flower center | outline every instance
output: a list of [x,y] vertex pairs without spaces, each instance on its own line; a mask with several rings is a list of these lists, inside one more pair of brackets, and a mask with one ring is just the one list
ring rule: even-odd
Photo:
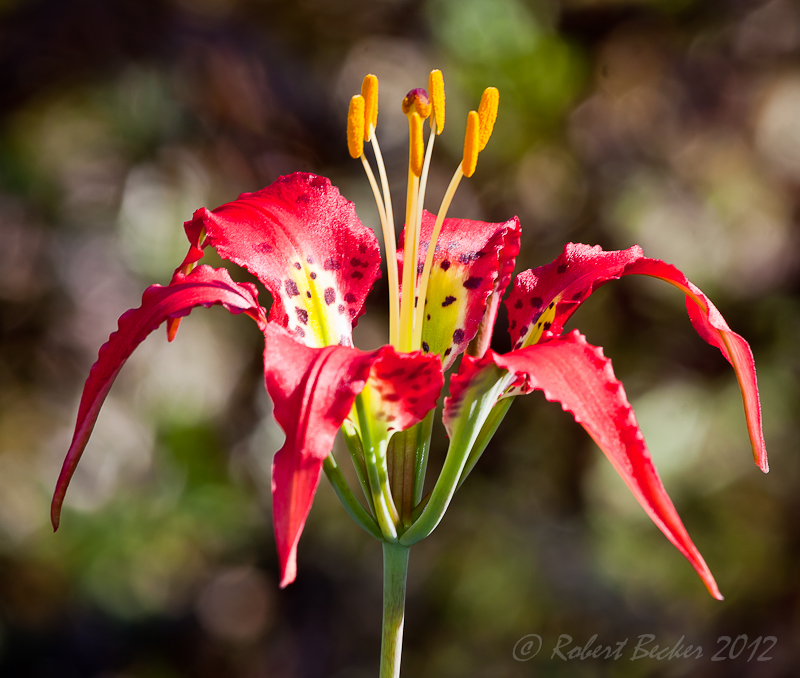
[[[378,81],[375,75],[367,75],[363,81],[361,93],[351,99],[347,122],[348,149],[352,157],[361,159],[375,199],[384,238],[389,284],[389,343],[403,351],[420,350],[426,294],[436,246],[443,223],[461,179],[472,176],[476,168],[479,153],[484,149],[491,135],[497,114],[499,99],[498,89],[491,87],[484,90],[478,110],[470,112],[467,119],[463,157],[453,176],[440,206],[421,269],[418,262],[421,246],[421,223],[431,157],[435,138],[443,131],[445,119],[445,95],[443,78],[440,70],[433,70],[429,76],[428,89],[413,88],[402,101],[402,108],[409,122],[409,156],[402,283],[398,278],[394,218],[385,167],[375,131],[378,106]],[[380,188],[370,165],[364,154],[364,141],[371,142],[380,179]],[[426,149],[423,135],[423,121],[430,118],[431,130]]]

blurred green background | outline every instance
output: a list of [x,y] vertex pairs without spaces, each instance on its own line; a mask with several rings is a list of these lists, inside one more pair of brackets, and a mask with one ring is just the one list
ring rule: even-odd
[[[577,314],[578,327],[615,362],[668,490],[727,599],[713,601],[686,561],[655,528],[583,430],[539,393],[519,400],[435,534],[412,550],[403,675],[420,677],[613,676],[795,676],[800,670],[800,462],[795,449],[800,432],[800,275],[800,5],[787,0],[1,0],[0,10],[0,675],[12,677],[366,677],[376,675],[380,641],[381,561],[379,545],[350,522],[324,479],[300,544],[298,582],[280,592],[269,508],[270,457],[283,441],[263,386],[260,337],[252,322],[217,309],[193,312],[173,345],[156,331],[117,379],[68,496],[61,530],[53,536],[48,523],[48,503],[72,430],[81,387],[99,347],[150,282],[166,283],[186,249],[182,223],[200,206],[213,207],[298,169],[330,176],[372,227],[378,220],[361,167],[346,154],[346,104],[368,71],[381,81],[379,132],[397,199],[403,203],[406,151],[400,99],[435,67],[444,71],[448,100],[447,128],[435,150],[428,207],[434,211],[460,156],[465,117],[488,84],[501,88],[499,123],[472,179],[463,183],[450,215],[499,221],[518,213],[524,228],[518,270],[549,262],[570,239],[614,249],[640,243],[648,255],[675,263],[707,293],[756,354],[772,473],[764,477],[753,464],[736,381],[725,359],[693,333],[677,291],[653,281],[629,279],[603,287]],[[622,660],[563,661],[550,656],[561,634],[609,646],[629,638]],[[659,646],[702,645],[703,659],[629,660],[640,634],[653,634]],[[362,349],[380,344],[386,331],[382,280],[356,335]],[[543,650],[527,663],[513,659],[514,644],[529,633],[542,636]],[[769,662],[746,661],[759,636],[776,636]],[[720,636],[745,637],[749,647],[737,659],[710,660],[730,656]],[[438,441],[432,466],[442,462],[443,440]]]

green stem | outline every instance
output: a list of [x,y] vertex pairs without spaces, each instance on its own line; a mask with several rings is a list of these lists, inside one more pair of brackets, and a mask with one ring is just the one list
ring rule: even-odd
[[381,532],[375,521],[354,497],[332,454],[329,454],[324,461],[323,468],[337,496],[347,512],[356,523],[371,535],[379,540],[383,539]]
[[386,440],[374,440],[370,426],[370,422],[363,399],[363,393],[356,397],[355,404],[360,426],[370,489],[376,518],[384,540],[396,543],[397,537],[397,531],[396,526],[400,521],[392,499],[386,466]]
[[397,544],[383,543],[384,576],[382,637],[380,671],[380,678],[398,678],[400,673],[407,573],[410,548]]
[[428,536],[440,522],[456,490],[470,452],[483,427],[499,397],[508,385],[508,379],[503,377],[504,372],[496,368],[489,368],[484,371],[471,388],[462,407],[462,415],[455,420],[451,434],[450,444],[441,473],[437,480],[427,505],[419,517],[402,536],[399,541],[405,546],[409,546]]
[[370,489],[365,462],[364,452],[358,434],[353,431],[348,430],[349,425],[346,423],[341,426],[342,432],[364,495],[368,502],[372,514],[375,515],[375,508]]
[[413,503],[414,507],[418,506],[422,497],[430,447],[433,424],[436,407],[426,415],[420,425],[420,435],[418,437],[414,470],[415,471],[414,480]]
[[479,434],[470,452],[458,483],[457,489],[460,488],[474,467],[503,420],[511,404],[515,398],[513,397],[507,397],[497,403],[490,413]]

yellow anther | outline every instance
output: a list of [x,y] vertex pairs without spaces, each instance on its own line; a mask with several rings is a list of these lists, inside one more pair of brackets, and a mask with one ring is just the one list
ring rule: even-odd
[[467,178],[472,176],[476,168],[479,151],[480,118],[478,112],[472,110],[468,115],[467,125],[464,144],[463,158],[461,168],[463,173]]
[[363,79],[361,90],[361,94],[365,101],[364,141],[371,141],[370,127],[376,127],[377,123],[378,107],[378,90],[379,86],[377,77],[373,74],[369,74]]
[[415,88],[407,94],[402,103],[402,110],[404,114],[408,115],[412,112],[416,112],[423,120],[429,118],[431,111],[431,106],[428,98],[428,94],[424,88]]
[[424,147],[424,143],[422,127],[423,119],[417,112],[413,112],[408,116],[409,122],[409,133],[410,137],[409,148],[409,166],[414,175],[418,177],[421,175],[423,165]]
[[479,151],[484,150],[492,133],[497,116],[499,101],[499,92],[497,88],[493,87],[489,87],[484,90],[480,103],[478,112],[480,120],[480,136]]
[[445,120],[445,94],[443,78],[441,71],[437,69],[432,71],[429,76],[429,85],[428,89],[430,96],[430,102],[432,106],[433,114],[431,121],[431,127],[435,121],[437,135],[443,131]]
[[365,119],[365,98],[360,95],[356,95],[351,98],[349,108],[347,120],[347,135],[348,149],[351,157],[358,158],[363,154],[363,150]]

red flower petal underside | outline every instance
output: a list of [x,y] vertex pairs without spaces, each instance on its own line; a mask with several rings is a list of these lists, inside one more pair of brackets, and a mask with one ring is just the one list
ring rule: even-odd
[[659,260],[646,258],[638,245],[622,251],[605,252],[598,246],[593,247],[570,243],[556,260],[547,265],[521,273],[517,278],[506,304],[509,314],[509,327],[513,345],[518,349],[532,332],[550,331],[559,335],[569,317],[592,292],[607,282],[630,274],[643,274],[659,278],[676,286],[686,295],[687,312],[695,329],[705,341],[718,348],[734,368],[742,393],[748,429],[755,461],[762,471],[767,472],[769,468],[762,428],[762,420],[754,362],[750,347],[742,337],[730,330],[723,317],[706,296],[676,268]]
[[502,355],[489,351],[481,361],[466,356],[462,362],[464,378],[451,385],[455,401],[468,382],[467,378],[477,370],[491,363],[516,375],[523,392],[542,390],[547,400],[560,403],[585,429],[605,454],[649,516],[665,535],[691,563],[715,598],[722,598],[710,570],[689,537],[656,471],[622,384],[615,378],[610,360],[604,357],[601,349],[588,344],[583,336],[575,331],[567,335]]
[[80,403],[74,435],[57,483],[51,507],[51,518],[54,529],[58,528],[61,509],[68,485],[90,436],[102,405],[119,371],[137,346],[166,319],[187,316],[194,307],[220,304],[234,314],[245,313],[254,318],[261,328],[265,326],[264,311],[258,304],[256,287],[248,283],[235,283],[225,269],[214,269],[208,266],[200,266],[187,276],[176,275],[174,283],[166,287],[154,285],[145,290],[140,307],[128,311],[120,317],[117,331],[111,334],[107,343],[103,345],[86,381]]
[[400,431],[409,428],[423,419],[428,412],[435,407],[444,382],[441,362],[436,355],[426,355],[421,352],[399,353],[391,346],[383,346],[378,353],[378,358],[371,369],[368,384],[372,392],[378,396],[370,398],[372,413],[378,422],[386,424],[386,431]]
[[184,264],[190,263],[196,255],[202,232],[206,236],[202,246],[213,245],[221,257],[242,266],[259,278],[275,298],[268,318],[293,332],[298,340],[310,346],[339,344],[352,345],[352,328],[363,311],[364,301],[375,280],[380,276],[380,251],[374,233],[360,222],[353,207],[325,177],[296,173],[282,178],[258,192],[242,194],[239,198],[212,211],[200,208],[185,226],[192,248]]
[[272,472],[273,519],[283,587],[292,582],[296,575],[296,554],[298,542],[313,501],[324,459],[331,452],[337,431],[349,413],[356,397],[363,389],[375,358],[372,354],[337,346],[310,348],[298,342],[283,328],[269,322],[265,335],[266,343],[264,355],[266,386],[274,404],[274,416],[286,435],[285,443],[274,456]]
[[[445,371],[475,336],[487,307],[487,299],[496,291],[501,297],[509,281],[519,249],[520,224],[516,217],[506,223],[492,223],[462,219],[445,219],[436,247],[428,289],[422,335],[423,351],[441,355]],[[421,242],[417,274],[421,273],[436,217],[424,210],[421,227]],[[397,256],[399,270],[402,276],[405,229],[401,234]]]

